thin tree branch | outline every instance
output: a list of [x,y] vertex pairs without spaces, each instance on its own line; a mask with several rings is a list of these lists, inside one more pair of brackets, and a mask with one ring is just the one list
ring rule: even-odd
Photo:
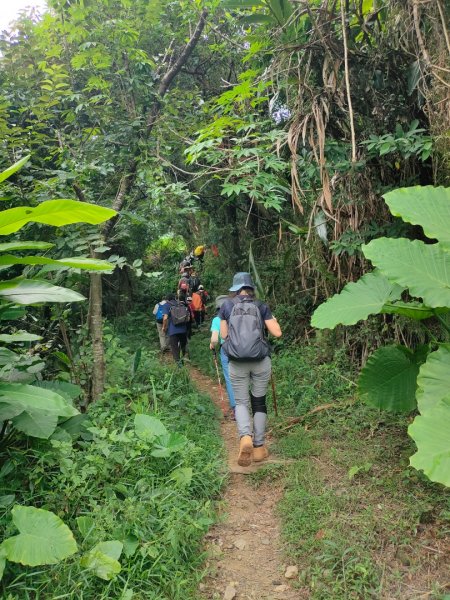
[[350,89],[349,69],[348,62],[348,53],[347,34],[345,18],[346,16],[344,10],[344,4],[341,0],[341,15],[342,29],[344,48],[344,60],[345,78],[347,97],[351,133],[352,153],[352,162],[356,162],[357,158],[356,153],[356,142],[354,124],[354,119],[351,96]]
[[437,4],[442,24],[442,26],[447,47],[449,54],[450,52],[450,41],[446,25],[446,21],[444,13],[441,2],[441,0],[437,0]]
[[159,97],[154,103],[147,119],[147,135],[149,135],[153,127],[160,112],[161,106],[161,102],[173,80],[179,72],[192,53],[206,24],[206,19],[208,12],[206,8],[202,12],[196,27],[189,41],[184,48],[175,62],[166,73],[161,80],[157,92]]

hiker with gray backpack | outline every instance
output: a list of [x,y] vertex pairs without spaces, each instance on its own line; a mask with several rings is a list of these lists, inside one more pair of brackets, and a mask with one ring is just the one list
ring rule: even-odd
[[188,339],[188,326],[191,321],[191,314],[189,309],[183,299],[177,299],[174,294],[168,294],[167,298],[167,302],[163,307],[163,331],[168,333],[169,339],[169,345],[175,362],[181,367],[183,364],[183,359],[186,354],[186,350]]
[[[281,337],[282,333],[279,324],[272,314],[268,305],[255,298],[255,287],[250,273],[240,272],[235,274],[230,292],[236,292],[236,297],[224,301],[220,309],[220,336],[224,340],[222,347],[229,360],[229,373],[236,403],[235,414],[240,441],[238,464],[242,466],[249,466],[252,461],[259,462],[268,457],[268,451],[265,445],[265,433],[267,416],[266,393],[271,374],[270,347],[265,336],[265,328],[274,337]],[[253,418],[250,417],[250,406],[252,411]]]

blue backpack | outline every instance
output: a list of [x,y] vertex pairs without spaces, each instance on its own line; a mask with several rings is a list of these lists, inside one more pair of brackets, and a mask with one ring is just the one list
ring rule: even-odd
[[164,314],[163,309],[163,305],[160,303],[158,303],[158,308],[155,316],[156,320],[158,323],[162,323],[163,321],[163,316]]

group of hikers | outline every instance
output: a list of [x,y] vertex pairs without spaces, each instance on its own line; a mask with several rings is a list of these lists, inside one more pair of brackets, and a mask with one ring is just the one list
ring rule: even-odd
[[[240,441],[237,463],[242,466],[248,466],[253,462],[264,461],[268,456],[265,437],[267,415],[266,394],[271,375],[270,346],[266,337],[266,332],[276,337],[282,337],[281,329],[267,304],[256,299],[255,286],[250,273],[240,272],[235,274],[227,295],[217,296],[215,303],[215,314],[211,323],[210,349],[215,353],[218,348],[232,416],[236,423]],[[177,295],[169,293],[154,309],[162,352],[169,348],[175,361],[181,366],[187,354],[187,346],[193,322],[199,327],[204,321],[208,297],[190,262],[182,265],[182,275],[178,285]],[[202,304],[195,305],[201,308],[194,308],[194,294],[200,295]]]

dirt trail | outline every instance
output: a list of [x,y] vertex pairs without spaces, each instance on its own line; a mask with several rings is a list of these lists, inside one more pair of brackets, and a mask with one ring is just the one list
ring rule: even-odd
[[[241,467],[237,465],[238,442],[235,421],[224,420],[221,425],[221,430],[227,452],[230,477],[227,487],[224,492],[224,513],[220,522],[212,528],[206,537],[208,556],[209,575],[201,586],[201,595],[203,599],[248,600],[298,600],[309,597],[303,589],[293,589],[291,581],[285,577],[285,570],[288,565],[283,559],[279,523],[274,510],[283,492],[273,484],[263,484],[260,489],[255,489],[245,476],[260,468],[255,464],[249,467]],[[217,405],[219,395],[217,384],[194,368],[190,368],[190,374],[195,385],[201,392],[209,394]],[[268,462],[280,462],[270,458]]]

